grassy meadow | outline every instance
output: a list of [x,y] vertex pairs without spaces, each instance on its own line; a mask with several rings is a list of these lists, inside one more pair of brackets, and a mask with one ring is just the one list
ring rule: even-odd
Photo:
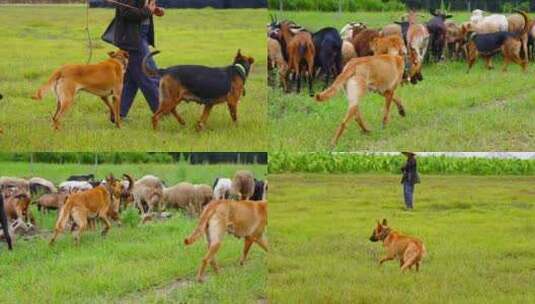
[[[50,248],[47,243],[56,218],[56,211],[42,216],[33,205],[32,209],[41,233],[36,237],[26,240],[19,236],[12,252],[8,252],[4,242],[0,243],[0,303],[55,303],[252,303],[265,298],[265,285],[267,274],[265,263],[266,255],[262,250],[253,246],[248,262],[242,267],[238,262],[242,249],[242,241],[229,236],[225,240],[218,256],[218,261],[222,267],[220,274],[216,275],[211,271],[207,272],[207,281],[203,284],[194,283],[196,271],[206,250],[206,244],[204,239],[185,249],[183,239],[196,227],[197,221],[177,212],[168,221],[155,222],[135,227],[114,225],[105,238],[100,237],[100,229],[83,233],[79,247],[75,247],[70,233],[66,233]],[[234,165],[203,165],[193,166],[180,163],[173,165],[152,164],[120,165],[102,165],[97,167],[73,164],[57,165],[36,163],[31,166],[24,163],[8,162],[0,164],[3,175],[18,176],[28,176],[39,175],[58,183],[72,174],[95,173],[99,178],[111,172],[118,176],[127,171],[137,177],[146,174],[157,175],[170,185],[183,181],[212,184],[216,176],[231,176],[236,170],[247,168],[260,178],[266,178],[266,167],[259,165],[244,166]]]
[[[520,66],[510,65],[508,73],[501,72],[502,62],[498,55],[494,60],[495,70],[489,71],[484,68],[483,60],[479,60],[470,73],[466,74],[467,66],[464,61],[427,64],[423,70],[424,81],[415,86],[407,85],[395,91],[402,101],[407,113],[405,118],[399,117],[396,107],[392,107],[390,124],[384,130],[381,125],[385,99],[373,92],[360,101],[360,108],[365,121],[372,132],[366,135],[362,134],[356,122],[350,124],[334,150],[341,151],[398,151],[402,150],[417,151],[531,151],[535,145],[535,122],[531,117],[535,108],[535,91],[532,80],[534,69],[531,64],[527,73],[522,73]],[[347,100],[343,91],[326,103],[320,104],[308,96],[308,89],[300,93],[284,94],[280,88],[269,90],[268,96],[269,102],[268,109],[271,149],[293,151],[323,151],[332,149],[330,142],[346,112]],[[365,13],[277,12],[278,18],[292,20],[312,31],[331,26],[339,29],[349,21],[366,22],[370,28],[379,28],[400,18],[403,13]],[[469,13],[454,13],[454,20],[459,22],[469,20]],[[315,93],[323,89],[323,82],[315,81]]]
[[[66,63],[85,63],[88,57],[87,36],[84,30],[86,17],[85,6],[69,5],[65,6],[0,6],[2,21],[0,25],[0,39],[5,47],[0,50],[0,91],[5,97],[0,103],[0,126],[4,132],[0,137],[0,143],[4,151],[236,151],[265,151],[267,147],[266,114],[266,69],[265,24],[266,10],[188,10],[168,9],[164,17],[155,19],[156,48],[163,52],[155,58],[158,65],[164,67],[180,64],[199,64],[211,66],[223,66],[230,65],[238,49],[257,60],[246,86],[247,95],[242,98],[238,112],[238,125],[233,125],[226,105],[219,105],[213,109],[204,131],[198,134],[194,127],[202,112],[202,107],[194,103],[182,104],[178,109],[188,124],[182,128],[171,115],[162,120],[158,131],[153,131],[151,125],[151,112],[140,91],[137,96],[128,118],[119,131],[108,119],[108,109],[98,97],[83,92],[79,94],[73,106],[64,117],[61,131],[53,132],[51,120],[56,108],[55,98],[51,92],[40,102],[30,99],[37,88],[44,83],[55,69]],[[100,37],[114,16],[114,9],[90,9],[89,14],[90,31],[94,46],[92,63],[103,61],[114,47],[102,41]]]
[[[270,233],[272,250],[267,260],[268,268],[267,296],[272,303],[530,303],[535,301],[535,289],[532,283],[535,278],[535,244],[532,240],[535,229],[535,204],[534,177],[452,176],[424,175],[415,192],[415,211],[404,211],[400,176],[388,174],[295,174],[270,174],[271,191],[270,196]],[[369,239],[377,219],[387,218],[392,229],[422,238],[429,254],[418,272],[400,273],[398,261],[391,261],[379,266],[378,262],[384,251],[381,243],[371,243]]]

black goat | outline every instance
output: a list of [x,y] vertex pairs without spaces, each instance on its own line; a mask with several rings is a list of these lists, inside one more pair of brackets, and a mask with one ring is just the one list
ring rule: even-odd
[[442,12],[436,12],[431,11],[430,13],[434,16],[426,25],[430,35],[430,45],[431,47],[430,56],[434,57],[435,61],[440,61],[442,57],[446,42],[447,27],[445,23],[446,19],[452,18],[452,15],[447,15]]
[[91,182],[89,181],[94,181],[94,174],[90,174],[86,175],[75,175],[71,176],[66,180],[69,181],[86,181]]
[[320,68],[321,73],[325,74],[325,89],[329,84],[329,82],[331,75],[334,80],[342,70],[342,40],[337,29],[330,27],[326,27],[313,34],[313,42],[316,50],[314,62],[315,71],[313,75],[316,75],[316,71]]

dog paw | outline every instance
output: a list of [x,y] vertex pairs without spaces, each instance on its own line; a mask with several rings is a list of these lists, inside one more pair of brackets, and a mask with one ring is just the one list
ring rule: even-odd
[[403,117],[407,116],[406,115],[406,113],[404,109],[399,109],[399,111],[398,111],[400,116]]

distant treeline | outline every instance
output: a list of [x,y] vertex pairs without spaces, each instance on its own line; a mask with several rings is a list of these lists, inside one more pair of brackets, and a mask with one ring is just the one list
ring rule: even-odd
[[464,0],[268,0],[268,5],[269,9],[298,10],[325,11],[347,11],[351,12],[364,11],[398,11],[406,9],[408,7],[420,10],[428,10],[440,8],[444,8],[450,11],[470,11],[476,9],[482,9],[486,11],[510,13],[514,7],[528,11],[535,10],[535,1],[523,0],[472,0],[468,1]]
[[[267,8],[267,0],[156,0],[158,5],[159,6],[167,8],[201,8],[210,7],[220,9],[247,8]],[[110,4],[103,0],[89,0],[92,7],[110,7]]]
[[[400,174],[406,158],[401,155],[359,154],[306,153],[280,153],[270,153],[268,170],[269,174],[276,173],[304,172],[309,173],[381,173]],[[535,175],[535,160],[484,158],[460,158],[441,156],[417,157],[419,172],[425,174],[491,175]]]
[[0,153],[0,161],[32,162],[51,163],[62,163],[99,164],[106,163],[110,164],[133,163],[163,163],[186,162],[192,164],[207,164],[230,163],[257,164],[267,164],[267,153],[261,152],[242,152],[236,153],[230,152],[226,152],[170,153],[137,153],[133,152],[123,153],[58,153],[41,152],[37,153]]

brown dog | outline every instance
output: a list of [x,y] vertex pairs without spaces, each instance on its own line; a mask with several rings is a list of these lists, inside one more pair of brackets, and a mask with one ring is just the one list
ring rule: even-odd
[[241,96],[245,94],[245,83],[254,62],[253,58],[242,55],[239,49],[231,66],[219,68],[213,68],[196,65],[181,65],[168,68],[155,70],[147,65],[147,60],[153,56],[159,53],[159,51],[153,52],[145,57],[143,61],[143,70],[145,74],[151,77],[161,77],[159,92],[160,106],[157,112],[152,116],[152,124],[154,129],[156,129],[160,117],[165,114],[172,113],[180,124],[185,125],[183,118],[177,113],[176,108],[182,101],[194,101],[205,106],[202,115],[196,126],[197,131],[201,131],[204,127],[210,113],[214,105],[226,102],[233,122],[237,122],[237,109]]
[[193,243],[205,233],[208,241],[208,251],[203,259],[197,275],[197,281],[202,282],[205,269],[209,263],[217,274],[219,268],[215,260],[215,256],[220,247],[226,232],[228,232],[239,238],[245,238],[243,253],[239,263],[243,265],[252,244],[257,243],[263,250],[268,251],[268,242],[264,235],[265,230],[267,223],[267,202],[238,201],[224,200],[217,200],[209,203],[204,209],[200,217],[199,224],[189,237],[184,240],[185,244],[189,245]]
[[381,55],[385,54],[403,56],[407,54],[407,49],[403,40],[401,36],[395,35],[391,35],[383,37],[381,36],[373,38],[370,44],[370,48],[374,55]]
[[386,255],[378,262],[381,264],[386,261],[396,259],[400,259],[400,265],[402,272],[408,269],[411,270],[413,265],[418,272],[420,264],[422,258],[426,256],[426,249],[422,241],[413,237],[404,235],[391,229],[387,224],[387,220],[384,218],[381,224],[378,220],[377,225],[373,231],[369,241],[373,242],[382,241],[386,251]]
[[61,232],[62,233],[69,220],[72,219],[77,228],[73,233],[74,240],[78,246],[81,233],[87,228],[89,219],[97,217],[101,219],[105,226],[101,234],[104,236],[111,227],[110,218],[114,220],[118,220],[120,203],[121,196],[124,190],[123,184],[111,175],[106,178],[106,184],[98,186],[89,190],[72,194],[68,197],[64,205],[59,214],[55,227],[54,234],[49,244],[52,245]]
[[[32,98],[36,100],[42,100],[43,97],[52,87],[56,96],[57,104],[57,109],[53,117],[53,126],[57,131],[60,127],[60,119],[73,103],[75,95],[81,90],[91,93],[100,97],[108,107],[110,112],[110,119],[115,122],[116,126],[120,128],[120,122],[119,111],[123,86],[124,73],[128,64],[128,53],[124,51],[120,50],[115,52],[109,52],[109,59],[97,64],[73,64],[65,65],[55,71],[49,79],[47,83],[40,87]],[[113,106],[109,103],[108,96],[113,96]]]
[[403,80],[404,68],[404,62],[403,58],[399,56],[383,55],[369,57],[355,58],[348,62],[341,73],[336,79],[332,85],[324,91],[316,95],[316,101],[321,102],[325,101],[333,97],[345,84],[347,91],[347,96],[349,104],[345,118],[340,125],[332,142],[333,147],[346,129],[346,124],[354,118],[361,128],[363,132],[369,132],[361,116],[359,109],[359,103],[361,98],[365,96],[368,90],[374,91],[385,97],[385,109],[383,121],[383,128],[388,123],[390,108],[393,100],[396,104],[400,115],[405,117],[405,111],[399,98],[395,96],[394,92]]

